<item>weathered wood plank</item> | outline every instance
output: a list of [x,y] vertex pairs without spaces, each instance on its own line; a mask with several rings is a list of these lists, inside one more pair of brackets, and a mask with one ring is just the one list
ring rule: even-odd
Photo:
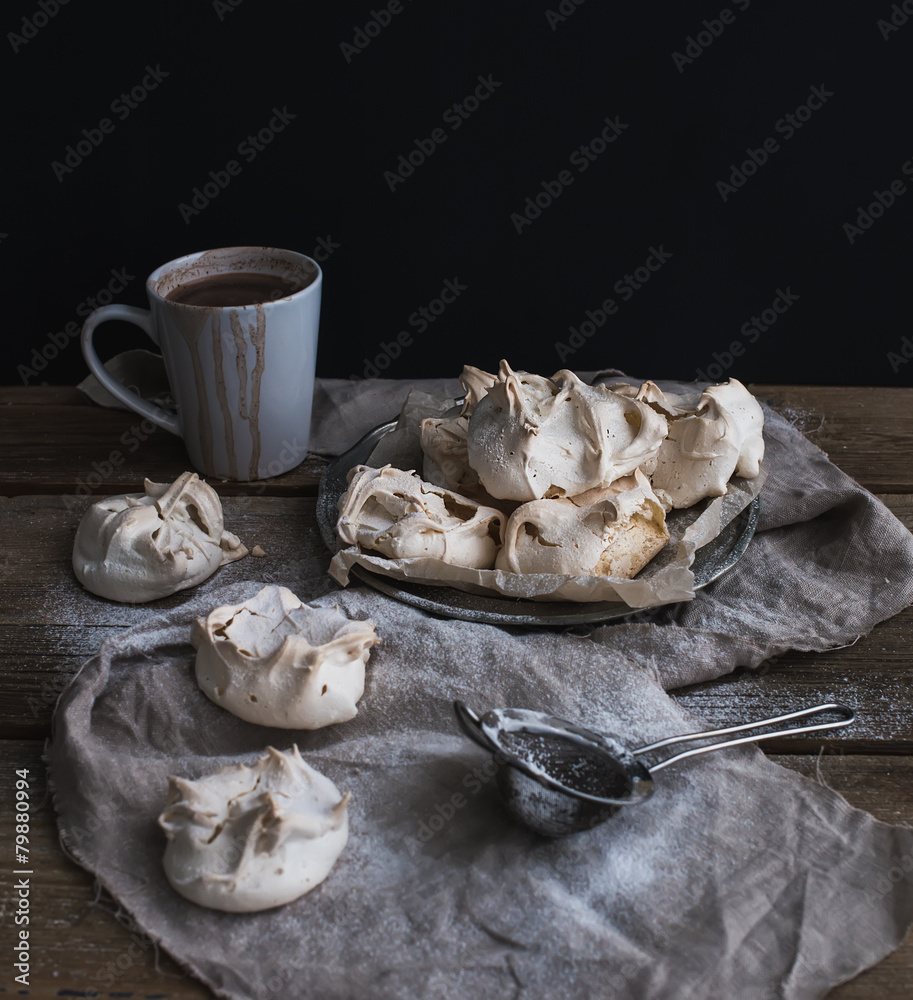
[[[672,692],[681,704],[716,728],[783,714],[803,706],[832,700],[850,705],[857,711],[857,722],[850,728],[798,737],[782,737],[766,742],[768,751],[799,754],[815,752],[822,746],[833,752],[913,754],[913,718],[910,711],[910,693],[913,689],[913,664],[905,652],[913,643],[913,610],[908,609],[848,648],[821,654],[788,653],[773,666],[755,671],[741,671],[711,682]],[[70,625],[53,622],[43,626],[16,624],[0,626],[0,730],[12,737],[39,738],[49,734],[51,716],[58,696],[83,662],[94,654],[105,637],[127,624]]]
[[[795,654],[786,656],[768,671],[743,672],[673,693],[682,705],[707,721],[709,727],[722,727],[786,713],[800,707],[831,700],[854,706],[858,716],[855,725],[846,729],[797,737],[782,737],[765,743],[770,752],[803,754],[825,747],[831,752],[913,754],[913,731],[909,693],[913,688],[913,667],[901,651],[913,638],[913,612],[907,610],[849,649],[823,654]],[[54,624],[43,627],[17,625],[0,627],[0,728],[6,734],[23,738],[39,738],[49,734],[51,716],[58,696],[81,665],[118,626],[70,626]]]
[[[113,630],[143,622],[151,611],[148,605],[130,606],[104,600],[85,592],[73,577],[70,560],[75,529],[88,501],[68,502],[66,498],[43,496],[0,500],[0,533],[9,540],[0,569],[4,597],[0,618],[0,727],[8,735],[34,739],[46,735],[57,696],[84,660],[94,654],[104,637]],[[859,721],[848,730],[768,743],[770,749],[791,753],[812,752],[822,745],[857,752],[913,752],[913,719],[909,709],[913,680],[913,664],[907,652],[913,645],[913,608],[875,627],[874,631],[851,647],[822,654],[788,654],[771,666],[675,692],[684,705],[716,726],[780,714],[798,706],[831,699],[849,703],[858,709]],[[315,526],[313,499],[228,497],[224,501],[225,523],[249,545],[260,543],[268,555],[262,559],[247,558],[222,568],[193,593],[204,593],[246,577],[285,584],[324,572],[329,560]],[[913,496],[884,497],[904,523],[913,524]],[[187,592],[154,603],[156,612],[176,606],[187,600]]]
[[781,386],[758,384],[749,387],[756,396],[786,416],[841,469],[875,493],[910,493],[913,479],[913,389],[902,387]]
[[769,753],[812,753],[821,745],[847,752],[913,753],[913,715],[910,710],[913,670],[908,650],[913,646],[913,609],[908,608],[890,620],[880,624],[851,647],[820,653],[788,653],[753,670],[740,670],[722,678],[674,691],[675,698],[686,708],[720,727],[784,714],[804,706],[833,701],[849,705],[857,711],[856,723],[846,729],[795,737],[783,737],[764,742]]
[[68,405],[94,407],[95,405],[86,395],[75,386],[32,386],[10,385],[0,387],[0,407],[11,405],[20,406],[53,405],[57,406]]
[[[12,395],[26,397],[27,401],[0,403],[0,495],[10,496],[35,493],[70,494],[76,497],[111,494],[141,490],[144,477],[160,482],[169,482],[192,467],[182,440],[132,412],[104,408],[80,402],[50,403],[41,397],[45,390],[19,390]],[[312,455],[295,469],[274,479],[248,483],[210,481],[224,495],[315,495],[326,460]]]
[[[32,963],[29,996],[44,1000],[57,1000],[76,991],[107,998],[113,995],[155,996],[165,1000],[200,1000],[211,995],[207,989],[186,974],[165,954],[160,954],[158,971],[154,949],[143,936],[132,933],[114,919],[112,900],[103,896],[98,905],[91,875],[65,857],[59,847],[52,807],[46,798],[45,772],[41,761],[42,741],[1,740],[0,745],[0,801],[10,802],[15,784],[15,768],[28,768],[34,811],[30,836],[35,875],[31,925]],[[825,781],[855,805],[888,822],[913,824],[913,758],[830,756],[821,757],[774,757],[779,763]],[[872,969],[828,994],[829,1000],[907,1000],[913,992],[913,934],[902,947]],[[10,813],[4,809],[0,821],[0,842],[10,844]],[[11,877],[5,869],[0,872],[0,894],[10,900]]]
[[[102,495],[140,488],[144,475],[163,482],[190,467],[182,442],[167,432],[155,429],[134,413],[97,407],[73,387],[9,387],[0,390],[0,494],[65,493],[78,489]],[[753,385],[751,391],[783,413],[830,455],[834,462],[873,492],[913,492],[913,389],[852,387]],[[286,475],[256,484],[225,483],[221,488],[226,495],[314,495],[325,461],[312,455],[299,467]]]

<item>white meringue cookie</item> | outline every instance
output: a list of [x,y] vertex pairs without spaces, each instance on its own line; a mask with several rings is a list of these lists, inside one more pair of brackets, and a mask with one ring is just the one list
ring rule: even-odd
[[423,476],[425,480],[446,489],[471,495],[480,491],[478,474],[469,466],[467,450],[467,435],[470,416],[490,387],[497,381],[497,377],[467,364],[459,377],[465,391],[463,406],[459,414],[442,417],[427,417],[420,422],[421,447],[424,455]]
[[763,458],[765,448],[763,434],[764,417],[762,408],[756,399],[743,384],[734,378],[730,378],[727,383],[711,386],[706,389],[703,396],[714,400],[720,408],[728,412],[734,422],[739,443],[739,455],[734,474],[746,478],[756,478],[760,471],[760,464]]
[[504,543],[498,555],[495,568],[516,573],[546,573],[576,576],[606,576],[625,579],[633,578],[668,542],[670,535],[665,523],[665,513],[644,474],[637,469],[634,474],[620,479],[607,487],[597,488],[570,498],[542,499],[526,503],[515,510],[506,526]]
[[194,623],[191,639],[196,648],[195,671],[199,687],[212,701],[248,722],[271,727],[311,730],[352,719],[357,713],[357,703],[364,691],[365,667],[372,646],[379,642],[372,621],[351,621],[336,609],[306,606],[286,587],[267,585],[247,602],[217,608]]
[[469,462],[486,491],[495,498],[525,501],[556,496],[571,496],[608,483],[628,474],[654,458],[667,431],[666,419],[642,402],[614,392],[604,385],[588,386],[569,370],[560,370],[551,379],[513,370],[502,360],[498,380],[477,405],[469,421],[467,448]]
[[326,878],[348,839],[347,810],[349,794],[342,796],[331,781],[303,761],[295,745],[287,753],[272,748],[252,766],[237,764],[196,780],[170,776],[168,802],[158,821],[168,840],[164,856],[164,871],[175,891],[199,905],[230,912],[253,912],[285,904],[312,890]]
[[433,557],[448,563],[482,569],[492,568],[500,544],[503,515],[496,509],[483,506],[470,499],[424,481],[412,471],[405,471],[386,466],[380,469],[357,465],[349,474],[349,488],[339,499],[340,516],[337,523],[337,533],[343,542],[380,553],[390,558]]
[[695,412],[669,420],[669,434],[660,449],[653,480],[654,489],[676,508],[689,507],[706,497],[721,496],[726,493],[728,481],[733,474],[753,479],[758,475],[764,452],[763,429],[763,412],[757,401],[739,380],[730,379],[728,383],[708,387],[701,396]]
[[201,583],[222,565],[245,556],[249,552],[234,534],[224,530],[221,504],[217,493],[194,473],[185,472],[171,485],[144,481],[145,494],[124,494],[98,501],[88,509],[78,527],[74,543],[73,566],[76,577],[85,588],[98,595],[116,601],[138,603],[153,600]]

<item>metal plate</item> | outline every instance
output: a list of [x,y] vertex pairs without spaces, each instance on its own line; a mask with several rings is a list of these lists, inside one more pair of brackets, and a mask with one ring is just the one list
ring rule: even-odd
[[[634,609],[621,602],[546,602],[473,594],[445,586],[433,586],[398,580],[371,572],[359,564],[350,569],[351,575],[388,596],[428,612],[449,618],[500,625],[558,626],[616,621],[651,609]],[[379,440],[395,427],[395,422],[389,422],[374,429],[348,451],[334,460],[326,469],[320,485],[317,504],[317,517],[322,539],[332,553],[337,551],[336,523],[338,516],[338,500],[347,488],[347,474],[353,466],[365,463]],[[755,531],[760,511],[759,495],[712,541],[697,551],[692,568],[695,575],[695,590],[701,589],[730,569],[741,557]]]

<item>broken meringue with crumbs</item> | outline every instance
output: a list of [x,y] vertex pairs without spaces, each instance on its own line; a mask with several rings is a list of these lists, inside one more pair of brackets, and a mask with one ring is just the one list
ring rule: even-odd
[[404,471],[387,465],[379,469],[359,465],[349,472],[349,487],[339,500],[338,536],[345,543],[395,559],[422,557],[438,558],[444,562],[479,569],[492,569],[500,544],[504,516],[502,512],[425,481],[412,471]]
[[221,566],[247,555],[248,551],[235,534],[224,530],[222,507],[217,493],[195,473],[185,472],[169,485],[144,481],[144,494],[117,495],[93,503],[82,518],[76,533],[72,561],[75,576],[85,588],[95,594],[119,602],[142,603],[166,596],[203,582]]
[[546,573],[576,576],[600,576],[631,579],[667,544],[670,534],[665,522],[665,512],[644,474],[636,469],[634,474],[617,480],[608,487],[597,488],[572,497],[531,501],[517,508],[507,521],[502,549],[497,556],[496,569],[517,573]]
[[351,621],[336,608],[307,606],[287,588],[268,584],[250,599],[239,604],[219,607],[194,622],[191,640],[196,649],[195,670],[198,686],[214,703],[248,722],[270,727],[311,730],[354,719],[365,684],[365,668],[372,647],[379,642],[373,621]]
[[271,747],[251,767],[241,762],[195,780],[170,775],[167,804],[157,821],[168,839],[162,863],[170,885],[185,898],[204,907],[231,912],[253,912],[287,904],[318,886],[327,876],[347,843],[349,792],[342,796],[331,780],[305,763],[295,745],[284,753]]

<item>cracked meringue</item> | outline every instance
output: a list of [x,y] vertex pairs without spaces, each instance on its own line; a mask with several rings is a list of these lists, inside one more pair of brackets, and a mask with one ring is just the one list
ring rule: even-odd
[[388,465],[378,469],[357,465],[349,474],[349,488],[340,498],[337,533],[344,543],[377,552],[390,558],[433,557],[448,563],[480,569],[492,568],[501,540],[503,516],[500,511],[424,481],[412,471],[402,471]]
[[82,519],[76,533],[72,562],[76,577],[86,589],[102,597],[121,602],[142,603],[166,596],[204,581],[222,565],[247,555],[248,550],[235,535],[224,530],[221,502],[215,491],[194,473],[185,472],[169,485],[144,481],[145,494],[127,494],[110,497],[92,504]]
[[669,418],[669,434],[661,446],[652,479],[655,491],[675,508],[689,507],[704,498],[725,495],[730,477],[734,474],[750,479],[758,476],[764,452],[763,427],[764,420],[761,406],[741,382],[731,377],[729,382],[705,388],[694,411]]
[[654,459],[667,432],[666,419],[642,401],[612,391],[604,385],[589,386],[568,370],[560,370],[551,379],[513,370],[502,360],[497,381],[480,400],[468,422],[467,449],[469,465],[475,470],[484,489],[495,498],[528,501],[549,497],[572,496],[608,484]]
[[420,421],[421,448],[424,455],[423,476],[426,481],[449,490],[471,494],[479,491],[479,479],[477,473],[470,467],[467,450],[467,437],[469,421],[473,411],[492,385],[497,381],[497,377],[474,367],[465,365],[459,379],[466,393],[460,413],[454,416],[428,417]]
[[170,776],[167,806],[157,820],[168,840],[162,863],[169,882],[179,894],[199,905],[228,912],[252,912],[287,904],[313,889],[326,878],[346,844],[348,836],[347,810],[350,793],[341,796],[333,782],[304,762],[296,746],[283,753],[272,748],[252,766],[241,763],[195,780]]
[[424,457],[422,470],[424,479],[434,485],[453,491],[468,493],[479,488],[478,474],[469,466],[467,450],[468,419],[460,415],[453,417],[427,417],[420,421],[421,446]]
[[636,469],[633,474],[619,479],[607,487],[593,489],[570,498],[540,499],[522,505],[508,518],[503,546],[497,557],[496,568],[516,573],[546,573],[576,576],[602,576],[631,579],[666,545],[670,536],[665,523],[665,512],[644,474]]
[[195,670],[198,686],[213,702],[249,722],[272,727],[310,730],[353,719],[357,713],[357,703],[364,691],[365,667],[372,646],[379,642],[372,621],[350,621],[336,608],[308,607],[286,587],[267,585],[247,602],[217,608],[193,625],[191,640],[196,650]]

